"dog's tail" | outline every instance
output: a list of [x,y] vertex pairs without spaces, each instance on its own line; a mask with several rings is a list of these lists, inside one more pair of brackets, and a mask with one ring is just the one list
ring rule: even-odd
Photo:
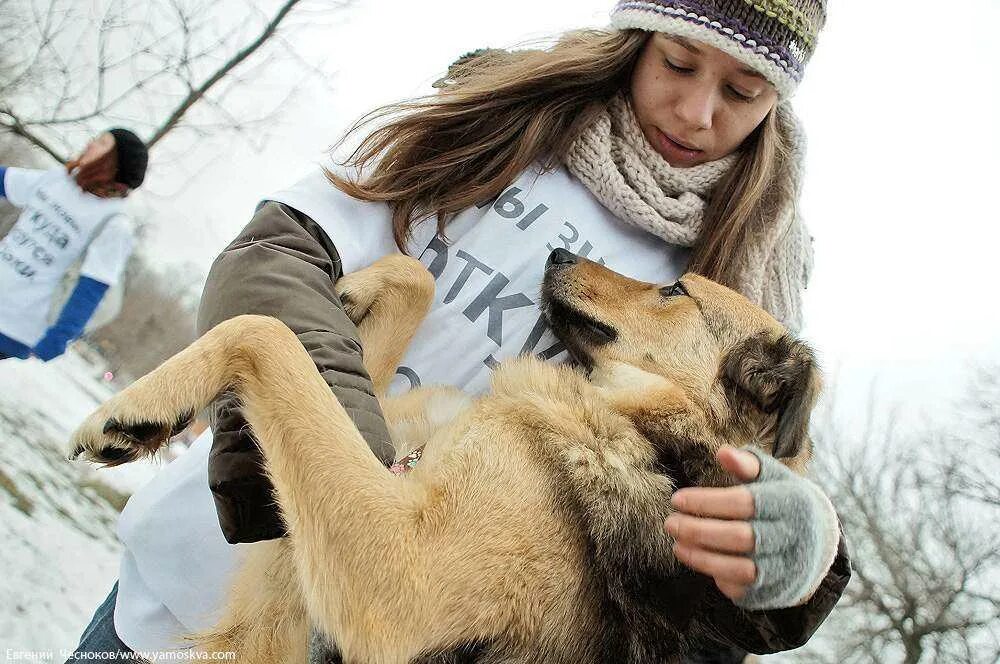
[[224,391],[231,390],[240,395],[245,394],[249,384],[261,380],[261,366],[283,365],[289,377],[297,371],[307,381],[314,373],[316,379],[323,381],[295,335],[279,320],[263,316],[243,315],[220,323],[194,343],[102,405],[84,421],[71,437],[70,460],[81,456],[108,466],[114,466],[152,455],[172,436],[183,430],[194,417]]

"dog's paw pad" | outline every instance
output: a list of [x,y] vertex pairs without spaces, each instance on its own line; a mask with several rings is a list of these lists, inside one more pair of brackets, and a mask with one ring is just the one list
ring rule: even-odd
[[126,424],[115,418],[109,418],[104,424],[102,432],[105,436],[113,437],[117,436],[132,444],[148,447],[157,447],[182,431],[189,425],[194,418],[194,414],[189,412],[177,418],[174,422],[170,423],[143,421],[130,424]]
[[128,423],[117,417],[98,419],[89,426],[83,426],[74,439],[74,444],[68,459],[72,460],[81,457],[106,466],[116,466],[142,458],[151,456],[172,437],[185,429],[194,418],[194,413],[188,412],[170,423],[147,421]]
[[368,312],[373,303],[378,289],[368,280],[367,282],[363,272],[345,275],[337,281],[335,289],[345,312],[354,323],[358,324]]
[[98,450],[92,455],[93,460],[104,464],[110,466],[122,464],[136,459],[139,455],[136,450],[129,448],[125,448],[113,446],[109,446]]
[[341,292],[339,297],[345,313],[353,320],[357,313],[359,306],[352,294],[348,292]]
[[75,442],[72,453],[67,457],[71,461],[81,457],[86,460],[100,464],[107,467],[120,465],[137,459],[148,454],[147,450],[140,446],[128,443],[124,438],[118,436]]
[[105,422],[102,433],[108,436],[118,436],[131,443],[139,445],[148,445],[161,440],[169,429],[166,424],[150,422],[141,422],[133,424],[125,424],[116,419],[112,418]]
[[340,299],[344,311],[353,323],[358,324],[364,317],[367,312],[368,307],[366,303],[361,302],[352,292],[341,292]]

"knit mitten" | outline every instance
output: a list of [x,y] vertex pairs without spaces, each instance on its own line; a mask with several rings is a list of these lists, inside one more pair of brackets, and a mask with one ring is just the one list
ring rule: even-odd
[[757,568],[757,577],[745,595],[735,603],[744,609],[759,610],[783,608],[800,605],[808,600],[819,586],[833,562],[837,551],[840,535],[839,520],[830,501],[816,484],[794,473],[774,458],[758,449],[743,447],[758,458],[761,468],[757,479],[745,485],[754,497],[755,517],[751,521],[755,539],[755,548],[751,557]]

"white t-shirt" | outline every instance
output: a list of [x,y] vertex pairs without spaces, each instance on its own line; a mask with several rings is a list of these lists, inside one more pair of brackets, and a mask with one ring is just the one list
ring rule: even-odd
[[52,300],[65,273],[86,251],[80,274],[110,285],[117,284],[134,244],[130,220],[124,213],[124,200],[101,198],[83,191],[62,167],[48,171],[8,168],[3,176],[6,199],[23,210],[9,233],[0,240],[0,333],[33,348],[47,331]]
[[[689,252],[621,221],[604,208],[579,181],[562,169],[547,173],[526,170],[499,198],[464,211],[447,226],[448,244],[436,237],[434,220],[419,225],[407,250],[425,264],[436,278],[437,292],[430,313],[417,332],[393,386],[397,392],[419,384],[451,384],[473,393],[487,389],[493,363],[528,351],[560,362],[566,355],[541,318],[538,305],[545,262],[551,250],[561,247],[605,264],[619,272],[649,282],[670,283],[683,273]],[[228,545],[223,537],[208,486],[207,463],[211,435],[206,434],[184,457],[174,462],[129,501],[119,520],[119,536],[127,552],[122,565],[115,622],[120,638],[136,650],[176,648],[176,636],[162,636],[178,626],[191,630],[206,628],[216,617],[245,545]],[[396,250],[392,237],[390,210],[386,204],[361,202],[338,191],[318,170],[294,186],[269,197],[309,216],[324,229],[342,257],[344,272],[351,273]],[[164,609],[174,623],[163,619]]]

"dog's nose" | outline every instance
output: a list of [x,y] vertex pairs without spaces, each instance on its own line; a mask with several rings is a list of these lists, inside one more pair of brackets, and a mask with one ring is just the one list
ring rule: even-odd
[[575,264],[579,258],[574,254],[565,249],[560,248],[552,251],[547,260],[546,266],[557,265],[566,265]]

